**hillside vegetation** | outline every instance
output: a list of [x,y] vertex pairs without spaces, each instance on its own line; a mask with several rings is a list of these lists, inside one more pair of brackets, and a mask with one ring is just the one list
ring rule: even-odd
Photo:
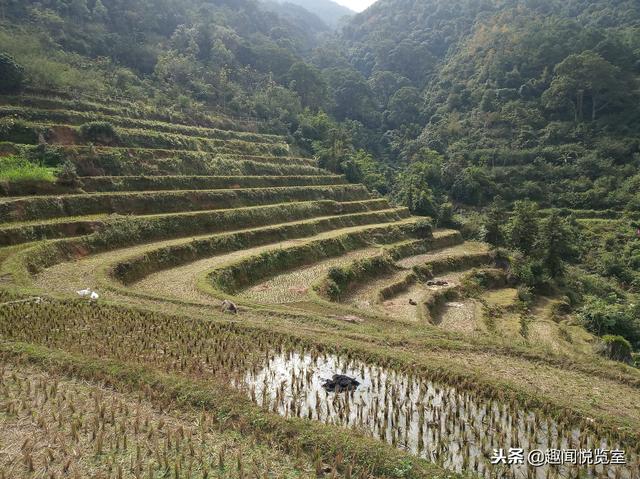
[[[338,35],[305,27],[296,18],[252,1],[148,0],[59,0],[0,4],[0,437],[0,478],[68,477],[135,478],[359,477],[363,478],[562,477],[635,478],[640,467],[640,332],[638,256],[636,80],[638,10],[633,2],[419,2],[383,0],[350,21]],[[526,467],[490,464],[494,448],[595,448],[626,451],[626,465]],[[359,381],[358,389],[336,392],[334,374],[345,374]]]

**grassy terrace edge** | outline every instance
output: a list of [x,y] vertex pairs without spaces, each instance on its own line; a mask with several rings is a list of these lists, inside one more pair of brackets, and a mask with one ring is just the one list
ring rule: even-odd
[[111,269],[111,276],[125,284],[130,284],[150,274],[179,266],[202,259],[233,251],[270,244],[295,238],[309,237],[341,227],[361,226],[374,223],[382,223],[400,220],[408,215],[405,209],[387,209],[355,212],[345,211],[340,215],[288,223],[284,223],[243,231],[222,233],[206,238],[198,239],[182,244],[161,247],[117,263]]
[[[0,95],[0,104],[14,106],[18,105],[30,108],[53,110],[57,109],[96,113],[114,116],[123,116],[138,119],[151,119],[157,121],[172,123],[178,123],[188,126],[203,125],[208,128],[231,129],[253,133],[257,125],[254,121],[241,120],[225,116],[213,116],[209,113],[187,114],[173,111],[168,114],[143,102],[133,102],[110,98],[108,105],[104,103],[104,98],[91,98],[85,95],[80,99],[58,91],[27,89],[24,93],[18,96],[14,95]],[[243,124],[251,127],[245,130],[241,128]]]
[[[107,141],[99,142],[103,144],[124,147],[133,146],[145,148],[177,150],[185,149],[198,151],[240,153],[255,155],[289,155],[289,146],[282,137],[278,143],[271,141],[266,142],[250,141],[242,139],[224,139],[195,136],[177,133],[167,133],[149,129],[115,127],[115,136]],[[0,141],[12,142],[36,145],[41,137],[51,144],[73,145],[78,144],[88,144],[93,142],[83,136],[81,127],[66,124],[27,122],[22,120],[20,130],[14,133],[11,129],[1,132]]]
[[10,116],[34,123],[55,124],[66,124],[76,126],[95,121],[108,122],[118,127],[125,128],[146,129],[189,136],[198,136],[224,140],[237,139],[245,141],[282,143],[283,137],[276,135],[237,131],[225,129],[201,127],[176,123],[172,123],[156,120],[148,120],[117,115],[69,109],[47,109],[1,104],[0,102],[0,116]]
[[[99,242],[100,238],[107,237],[118,246],[126,246],[134,240],[151,240],[219,232],[223,226],[234,229],[245,227],[260,226],[272,221],[284,221],[288,219],[304,219],[304,214],[311,218],[326,215],[377,211],[391,208],[385,200],[362,200],[351,202],[340,202],[333,200],[313,200],[305,201],[217,210],[210,210],[131,217],[115,215],[82,216],[67,218],[55,218],[41,223],[35,222],[5,226],[0,229],[0,245],[8,246],[46,239],[68,238],[82,234],[86,235],[93,234],[87,238],[80,238],[76,241],[84,242],[88,247]],[[128,242],[124,242],[125,235],[129,235]]]
[[282,249],[273,249],[257,255],[250,256],[216,268],[206,274],[207,279],[215,289],[228,294],[235,294],[259,280],[265,279],[284,271],[290,270],[327,258],[340,256],[349,251],[362,248],[374,243],[385,244],[405,239],[409,236],[418,238],[422,235],[430,234],[430,228],[425,231],[424,225],[414,218],[408,218],[400,222],[374,226],[366,229],[308,242],[304,244]]
[[[169,218],[159,217],[157,221],[140,219],[136,225],[125,219],[121,228],[116,228],[112,231],[98,232],[86,237],[74,238],[22,245],[24,248],[8,259],[14,277],[22,284],[30,284],[29,277],[59,263],[80,259],[88,255],[136,245],[149,240],[183,239],[188,250],[194,246],[187,231],[193,233],[193,220],[189,218],[182,222],[179,217],[177,222]],[[287,229],[280,225],[265,227],[273,219],[270,215],[256,216],[254,209],[247,209],[246,221],[253,221],[257,226],[254,230],[250,228],[244,231],[215,233],[225,219],[231,224],[237,224],[238,219],[243,217],[230,210],[233,215],[214,215],[198,226],[203,228],[202,233],[208,227],[213,238],[199,243],[203,247],[202,254],[217,250],[208,248],[243,248],[257,241],[279,240],[284,239],[277,233],[292,234],[313,235],[341,225],[364,225],[384,221],[391,222],[407,216],[405,209],[364,211],[343,215],[338,214],[314,220],[301,220],[302,226],[297,227],[295,222]],[[311,208],[284,209],[281,214],[289,217],[297,215],[306,217],[316,209],[315,215],[325,214],[317,205],[309,205]],[[160,249],[159,254],[163,255],[170,250]],[[204,216],[194,215],[195,220]],[[173,226],[173,230],[163,226]]]
[[44,196],[0,200],[0,222],[34,221],[69,216],[80,216],[110,213],[145,215],[161,213],[178,213],[186,211],[227,209],[267,204],[329,199],[340,201],[351,201],[364,200],[370,198],[366,189],[363,185],[337,185],[286,187],[204,190],[189,190],[146,192],[99,193],[88,195],[67,195],[54,197]]
[[[65,157],[73,163],[81,176],[122,176],[145,175],[149,176],[168,175],[294,175],[327,175],[326,170],[319,169],[314,159],[301,159],[292,157],[243,155],[231,153],[215,153],[184,150],[168,150],[143,148],[70,145],[56,145],[56,149],[64,153]],[[37,146],[0,141],[0,152],[24,156],[37,155]]]
[[358,259],[346,265],[332,268],[330,272],[316,283],[313,288],[319,295],[332,301],[339,301],[342,295],[347,294],[369,280],[405,270],[397,265],[396,261],[403,258],[454,245],[460,243],[462,239],[458,232],[446,233],[428,238],[416,241],[410,241],[382,249],[380,254],[373,257]]
[[46,181],[32,181],[4,182],[0,183],[0,196],[14,197],[23,196],[29,196],[126,192],[183,190],[200,190],[277,187],[296,186],[318,186],[347,184],[346,178],[338,175],[259,175],[255,176],[245,175],[232,176],[204,175],[158,175],[156,176],[98,176],[79,177],[77,186],[68,186]]

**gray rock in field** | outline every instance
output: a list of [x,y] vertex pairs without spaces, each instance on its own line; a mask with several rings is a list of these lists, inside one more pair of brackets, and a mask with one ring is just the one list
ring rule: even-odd
[[224,300],[222,303],[221,308],[221,312],[231,314],[236,314],[238,313],[238,309],[236,305],[236,304],[229,300]]

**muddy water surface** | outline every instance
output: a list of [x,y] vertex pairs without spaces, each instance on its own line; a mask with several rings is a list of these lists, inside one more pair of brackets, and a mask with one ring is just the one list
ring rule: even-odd
[[[637,452],[626,451],[627,465],[566,466],[491,465],[491,457],[494,449],[524,448],[525,454],[535,449],[545,451],[555,449],[615,449],[617,444],[611,444],[578,427],[568,427],[540,414],[523,410],[514,405],[481,398],[474,394],[380,367],[334,356],[293,353],[272,354],[263,367],[246,373],[237,383],[259,404],[286,417],[302,417],[361,431],[455,471],[473,472],[483,477],[541,479],[567,477],[579,477],[635,479],[640,477]],[[345,374],[357,379],[361,384],[357,390],[349,393],[329,393],[322,388],[323,381],[336,373]]]

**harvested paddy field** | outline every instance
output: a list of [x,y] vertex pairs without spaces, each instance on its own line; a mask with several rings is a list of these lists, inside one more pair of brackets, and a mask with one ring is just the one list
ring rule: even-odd
[[434,321],[441,327],[448,330],[467,334],[471,334],[477,331],[480,327],[477,321],[482,316],[481,305],[474,300],[467,300],[463,301],[453,301],[445,303],[442,307],[437,317]]
[[256,438],[227,430],[209,413],[172,404],[156,404],[133,393],[119,393],[108,387],[77,380],[33,367],[8,363],[3,365],[0,380],[4,413],[0,418],[0,427],[3,433],[0,469],[5,477],[17,478],[50,477],[117,477],[121,478],[182,476],[189,477],[221,477],[238,478],[251,474],[261,477],[264,473],[278,477],[316,477],[315,467],[310,461],[288,456],[267,443],[259,443]]
[[486,244],[475,242],[465,242],[465,243],[445,248],[440,249],[420,255],[411,256],[398,261],[399,265],[405,268],[409,268],[449,257],[463,256],[480,253],[484,253],[488,252],[488,247]]

